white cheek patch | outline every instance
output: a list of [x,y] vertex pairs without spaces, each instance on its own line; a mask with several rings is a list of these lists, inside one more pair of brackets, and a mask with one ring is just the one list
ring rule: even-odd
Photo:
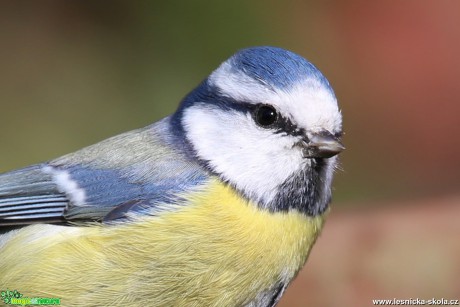
[[85,190],[79,187],[78,183],[74,180],[70,178],[70,175],[68,171],[56,169],[50,166],[46,166],[42,168],[42,172],[52,175],[53,179],[57,186],[59,191],[66,194],[69,199],[71,203],[77,206],[81,206],[85,204],[86,196]]
[[256,126],[251,116],[235,111],[224,111],[215,107],[198,104],[185,110],[183,117],[183,123],[187,136],[200,158],[209,162],[214,171],[220,174],[232,184],[258,202],[267,204],[275,197],[278,187],[288,178],[302,166],[302,158],[300,150],[293,150],[293,138],[272,133],[273,131]]

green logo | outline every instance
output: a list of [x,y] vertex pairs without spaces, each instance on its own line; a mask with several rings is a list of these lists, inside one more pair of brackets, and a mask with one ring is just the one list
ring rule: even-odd
[[31,297],[24,297],[18,290],[11,291],[7,289],[6,291],[1,290],[1,297],[4,302],[9,305],[19,305],[23,306],[32,305],[60,305],[60,298],[47,298],[35,297],[29,298]]

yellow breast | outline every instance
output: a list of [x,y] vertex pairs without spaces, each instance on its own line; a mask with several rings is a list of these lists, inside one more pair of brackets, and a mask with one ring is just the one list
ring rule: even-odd
[[22,229],[5,240],[0,251],[0,288],[16,289],[28,297],[59,297],[63,306],[113,306],[118,305],[141,306],[233,306],[248,304],[260,292],[268,290],[280,281],[288,282],[295,276],[306,260],[323,224],[323,217],[308,217],[297,212],[269,213],[244,200],[231,188],[214,180],[206,190],[195,192],[185,196],[187,203],[172,211],[162,213],[155,217],[141,217],[137,222],[108,226],[73,227],[46,225],[34,225]]

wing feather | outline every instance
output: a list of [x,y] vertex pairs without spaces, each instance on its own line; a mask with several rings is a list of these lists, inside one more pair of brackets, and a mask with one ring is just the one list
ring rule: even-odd
[[210,176],[206,170],[183,153],[168,130],[168,118],[151,126],[119,135],[58,159],[0,175],[0,226],[21,225],[35,223],[50,223],[76,221],[102,221],[106,222],[127,218],[127,213],[155,214],[163,210],[170,210],[176,206],[165,206],[165,203],[174,203],[181,193],[201,184]]

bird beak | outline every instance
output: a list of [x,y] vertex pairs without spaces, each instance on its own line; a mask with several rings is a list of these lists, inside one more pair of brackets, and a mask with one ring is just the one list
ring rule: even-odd
[[340,141],[339,138],[333,135],[327,131],[321,131],[321,132],[310,134],[308,138],[302,142],[303,144],[303,154],[305,158],[330,158],[338,154],[345,149],[345,148]]

